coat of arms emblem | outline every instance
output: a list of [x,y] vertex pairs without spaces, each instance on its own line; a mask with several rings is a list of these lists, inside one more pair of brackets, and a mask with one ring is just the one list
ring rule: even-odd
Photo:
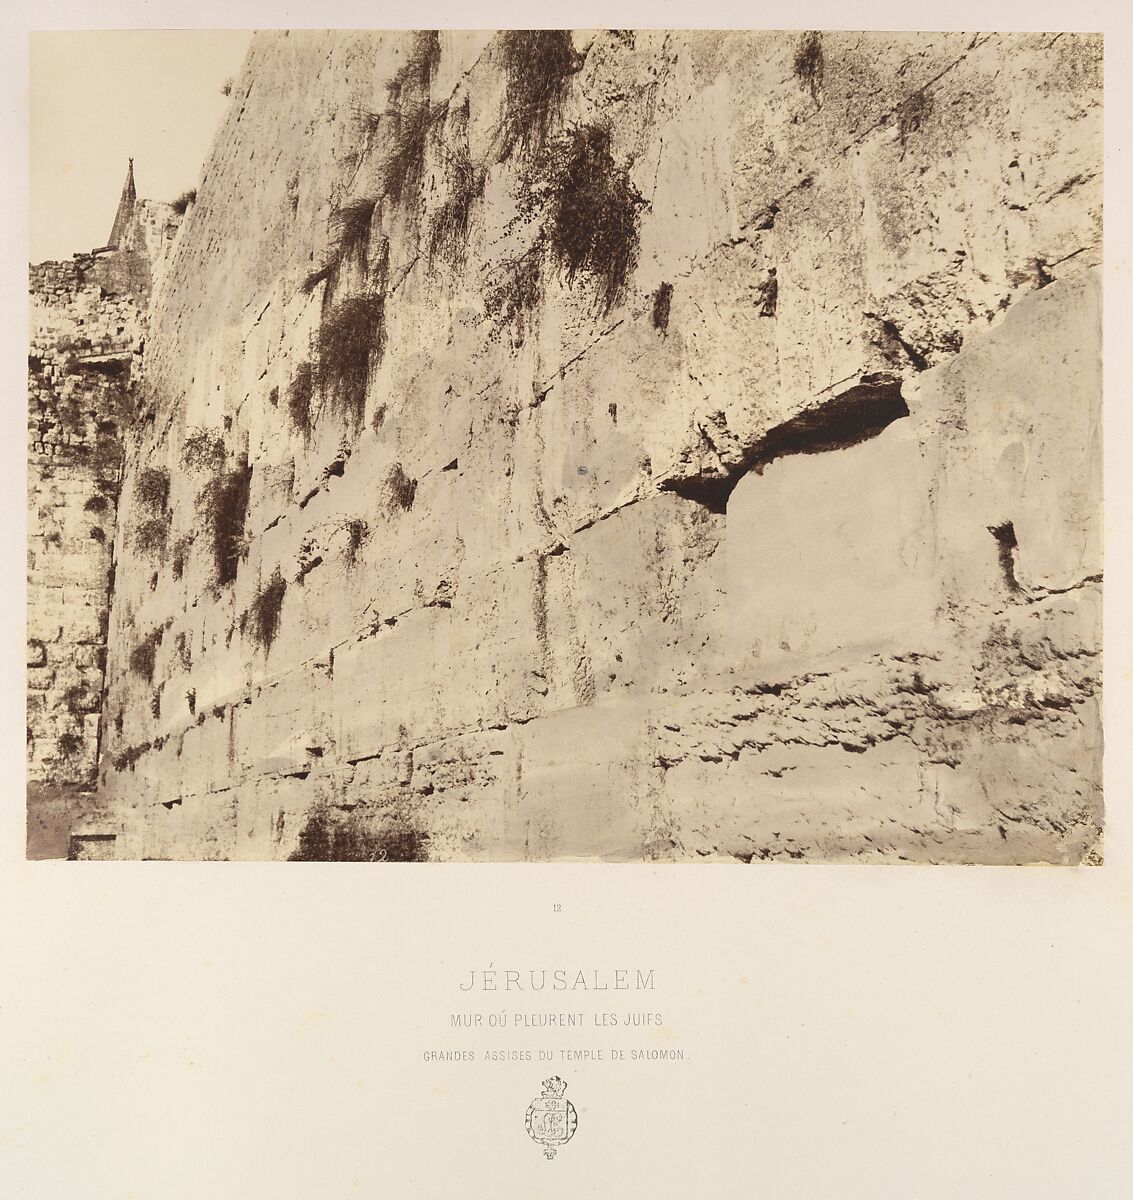
[[561,1078],[554,1076],[542,1082],[543,1093],[530,1104],[526,1116],[526,1128],[531,1138],[544,1147],[545,1158],[552,1159],[558,1148],[566,1144],[574,1134],[577,1124],[577,1114],[573,1104],[563,1096],[567,1085]]

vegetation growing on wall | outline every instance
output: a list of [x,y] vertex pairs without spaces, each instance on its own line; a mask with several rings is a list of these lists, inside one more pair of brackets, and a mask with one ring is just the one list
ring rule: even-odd
[[931,113],[932,106],[928,94],[922,89],[908,97],[900,106],[897,114],[898,134],[903,153],[910,135],[919,130]]
[[335,259],[340,262],[354,258],[364,265],[369,245],[371,229],[377,203],[376,198],[357,198],[335,210],[331,219],[336,242]]
[[446,138],[441,157],[447,198],[431,215],[427,240],[427,255],[430,267],[440,258],[455,266],[462,263],[470,229],[472,209],[475,202],[483,196],[485,176],[474,168],[469,151],[467,137],[468,99],[458,112],[456,125]]
[[187,431],[181,454],[181,463],[187,469],[194,472],[218,470],[224,463],[226,455],[224,440],[219,431],[200,426]]
[[225,586],[235,580],[244,549],[244,532],[250,493],[251,467],[245,460],[236,469],[216,475],[199,494],[197,504],[198,515],[211,545],[214,566],[213,579],[216,586]]
[[[324,264],[307,274],[300,286],[301,293],[309,296],[322,282],[336,284],[343,263],[353,259],[365,270],[375,216],[378,210],[378,200],[372,196],[354,199],[336,208],[331,217],[334,241]],[[329,292],[323,297],[324,308],[330,297]],[[382,252],[388,258],[388,245]]]
[[287,395],[287,411],[292,427],[307,440],[310,434],[312,423],[311,401],[313,392],[313,369],[310,361],[303,361],[298,365],[289,385]]
[[174,212],[178,215],[184,215],[188,208],[197,201],[197,193],[196,189],[190,189],[180,194],[172,203],[171,206]]
[[286,582],[277,566],[266,584],[262,585],[255,595],[249,613],[252,636],[257,645],[269,652],[278,632],[283,601],[286,590]]
[[114,766],[117,771],[134,770],[135,764],[147,753],[154,748],[154,743],[148,740],[139,744],[128,747],[114,758]]
[[499,35],[498,48],[505,78],[505,90],[501,128],[502,141],[501,158],[507,158],[517,147],[528,153],[542,148],[553,126],[561,116],[571,77],[579,68],[580,62],[568,30],[506,30]]
[[397,103],[405,93],[420,94],[427,91],[436,73],[440,59],[440,43],[439,32],[435,30],[420,30],[415,33],[406,61],[387,85],[387,94],[392,103]]
[[163,557],[166,547],[169,527],[168,521],[163,517],[146,520],[140,523],[135,529],[133,539],[135,547],[141,554],[151,557]]
[[62,701],[63,706],[72,716],[79,717],[83,714],[97,712],[99,708],[99,703],[96,699],[92,704],[92,698],[87,689],[79,683],[67,688],[63,694]]
[[407,511],[413,507],[417,486],[417,480],[408,477],[400,463],[395,463],[386,477],[385,486],[388,508],[391,513],[397,510]]
[[613,160],[609,127],[601,123],[574,127],[548,142],[543,159],[522,181],[518,202],[521,213],[533,218],[541,215],[546,246],[569,287],[581,274],[593,287],[598,308],[607,313],[622,299],[637,259],[639,215],[645,202],[635,188],[626,169]]
[[511,327],[516,346],[521,346],[532,329],[533,317],[539,305],[542,289],[541,243],[537,243],[527,253],[513,260],[501,262],[497,270],[487,283],[484,296],[486,311],[496,327],[491,339],[496,341],[502,328]]
[[187,634],[183,631],[176,634],[175,644],[174,648],[181,668],[186,672],[190,670],[192,666],[192,655],[188,640]]
[[155,665],[157,647],[161,644],[164,632],[163,627],[158,626],[140,642],[134,646],[129,655],[129,664],[131,672],[148,683],[152,683]]
[[193,538],[189,535],[182,535],[175,540],[172,549],[172,560],[171,565],[174,580],[182,578]]
[[163,468],[147,468],[139,472],[134,487],[136,503],[154,513],[164,512],[168,503],[170,483],[168,470]]
[[57,742],[57,746],[59,757],[65,760],[72,759],[82,749],[83,739],[80,733],[72,730],[67,730],[60,735]]
[[419,191],[423,175],[428,139],[432,130],[445,112],[445,104],[432,105],[426,100],[402,100],[398,107],[386,114],[391,135],[390,147],[382,161],[381,172],[383,193],[396,205]]
[[359,122],[369,138],[382,126],[389,147],[381,165],[382,193],[396,204],[418,189],[423,172],[427,140],[432,127],[444,115],[446,104],[430,104],[429,90],[440,60],[440,40],[437,31],[420,31],[415,35],[405,62],[386,85],[387,107],[383,113],[364,111],[358,113]]
[[350,518],[342,525],[346,533],[346,537],[343,555],[347,569],[353,569],[357,564],[362,547],[369,536],[370,530],[367,522],[361,518]]
[[809,90],[816,105],[819,105],[824,73],[824,58],[821,33],[815,31],[810,31],[805,34],[797,46],[793,64],[794,73],[801,85]]
[[336,259],[332,258],[325,263],[307,274],[300,286],[300,290],[304,295],[309,295],[321,284],[331,279],[337,271],[339,264]]
[[317,380],[320,388],[334,409],[344,414],[354,427],[360,426],[364,414],[367,391],[372,367],[380,362],[385,348],[385,296],[381,291],[346,298],[332,308],[319,326],[316,342],[317,360]]
[[654,294],[651,318],[653,327],[657,329],[663,334],[667,333],[670,315],[673,284],[663,281]]

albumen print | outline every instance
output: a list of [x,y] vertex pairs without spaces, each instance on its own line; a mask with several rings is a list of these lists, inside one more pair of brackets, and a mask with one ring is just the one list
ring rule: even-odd
[[[205,161],[185,163],[184,193],[153,194],[142,148],[115,167],[125,182],[104,213],[105,240],[31,265],[28,367],[28,856],[235,860],[1074,864],[1101,862],[1101,37],[1077,34],[600,31],[256,32],[225,94]],[[53,132],[34,124],[33,167]]]

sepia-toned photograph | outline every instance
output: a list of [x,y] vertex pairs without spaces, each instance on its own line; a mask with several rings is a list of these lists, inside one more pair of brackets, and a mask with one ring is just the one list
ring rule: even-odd
[[[1091,865],[1102,863],[1102,38],[1099,34],[617,30],[38,33],[32,36],[28,388],[27,847],[29,859]],[[537,1114],[572,1111],[555,1076]]]

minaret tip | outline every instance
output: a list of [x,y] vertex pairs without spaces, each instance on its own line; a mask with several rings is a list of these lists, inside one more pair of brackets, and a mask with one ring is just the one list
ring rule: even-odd
[[133,156],[128,159],[128,169],[119,204],[107,245],[111,249],[119,248],[127,227],[132,218],[136,196],[133,168]]

